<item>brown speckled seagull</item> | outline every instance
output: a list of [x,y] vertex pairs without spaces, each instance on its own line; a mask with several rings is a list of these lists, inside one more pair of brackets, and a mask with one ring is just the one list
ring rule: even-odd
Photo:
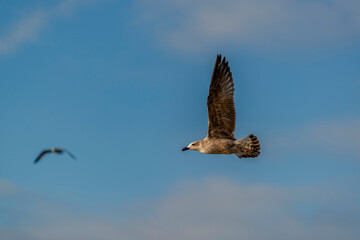
[[63,154],[65,152],[72,158],[75,160],[76,159],[74,155],[70,152],[67,150],[63,148],[56,148],[52,147],[52,148],[44,150],[45,151],[42,151],[34,161],[34,165],[35,164],[46,154],[50,153]]
[[231,72],[225,57],[222,60],[221,55],[217,55],[211,81],[209,93],[207,101],[208,111],[208,133],[205,139],[193,142],[186,147],[182,149],[182,151],[193,150],[208,154],[234,154],[240,158],[256,158],[260,153],[260,143],[256,136],[251,134],[246,137],[239,140],[236,140],[233,133],[235,131],[236,119],[235,105],[233,97],[234,93],[234,85]]

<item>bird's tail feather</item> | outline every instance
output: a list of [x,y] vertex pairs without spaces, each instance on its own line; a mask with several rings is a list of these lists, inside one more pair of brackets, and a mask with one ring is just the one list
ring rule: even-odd
[[260,153],[260,145],[259,141],[255,135],[251,134],[250,135],[244,138],[238,140],[235,142],[243,145],[243,151],[239,153],[236,153],[236,156],[240,158],[253,158],[257,157]]

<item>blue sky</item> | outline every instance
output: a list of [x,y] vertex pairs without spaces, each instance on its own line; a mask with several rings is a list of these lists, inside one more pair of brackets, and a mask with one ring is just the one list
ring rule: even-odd
[[[0,2],[0,145],[0,237],[5,240],[60,239],[290,239],[358,239],[360,220],[359,200],[360,162],[360,19],[357,13],[360,3],[354,0],[315,0],[303,1],[287,0],[257,1],[243,0],[208,1],[202,0],[106,1],[86,0],[24,1]],[[219,53],[227,57],[234,77],[237,114],[236,137],[240,138],[250,133],[256,134],[262,143],[262,153],[258,159],[239,159],[235,156],[201,154],[197,152],[180,152],[190,142],[204,138],[207,130],[206,99],[215,57]],[[78,162],[66,156],[47,156],[37,165],[33,165],[33,160],[41,150],[52,146],[66,147],[77,156]]]

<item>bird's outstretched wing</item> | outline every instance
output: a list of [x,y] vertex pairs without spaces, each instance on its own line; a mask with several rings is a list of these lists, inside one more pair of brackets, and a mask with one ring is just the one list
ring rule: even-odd
[[35,164],[46,154],[51,152],[51,150],[46,150],[42,151],[34,161],[34,165]]
[[221,55],[217,55],[217,56],[213,72],[207,101],[208,111],[208,138],[218,138],[235,139],[233,133],[235,131],[236,119],[235,105],[233,97],[234,93],[234,85],[232,75],[229,68],[228,63],[225,58],[221,59]]
[[67,153],[69,156],[75,160],[76,160],[76,157],[69,151],[65,149],[62,149],[62,151]]

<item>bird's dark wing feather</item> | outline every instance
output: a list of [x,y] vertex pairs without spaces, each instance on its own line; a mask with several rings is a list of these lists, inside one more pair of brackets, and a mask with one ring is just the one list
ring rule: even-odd
[[208,111],[208,138],[218,138],[235,139],[233,133],[235,130],[236,118],[235,105],[233,97],[234,93],[234,85],[232,75],[229,68],[228,63],[225,58],[221,59],[221,55],[217,55],[210,86],[209,93],[207,101]]
[[69,155],[69,156],[75,160],[76,160],[76,157],[69,151],[65,149],[61,149]]
[[60,148],[54,148],[54,152],[60,154],[62,154],[65,150],[66,149]]
[[34,161],[34,165],[35,164],[46,154],[51,152],[51,150],[46,150],[42,151]]

